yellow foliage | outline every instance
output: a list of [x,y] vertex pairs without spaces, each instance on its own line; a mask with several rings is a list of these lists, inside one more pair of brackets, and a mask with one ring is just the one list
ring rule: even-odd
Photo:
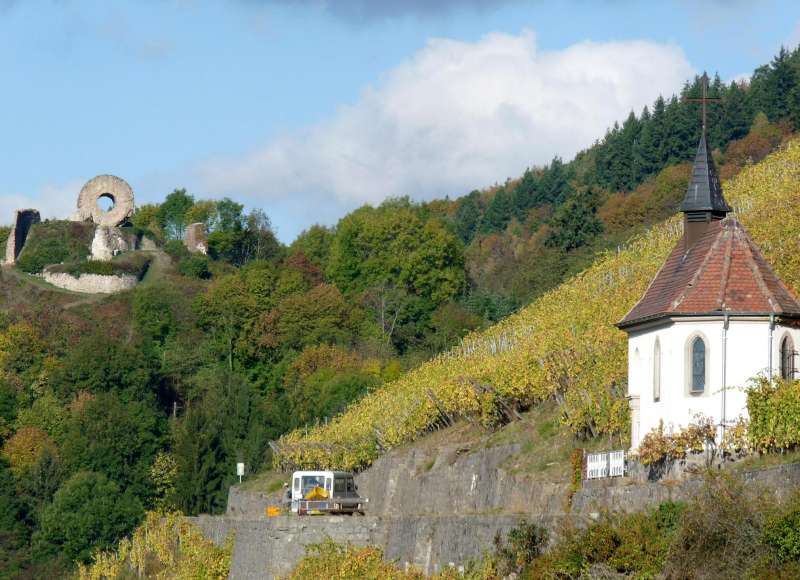
[[[490,385],[499,397],[528,406],[557,395],[565,423],[576,433],[627,433],[628,407],[624,398],[627,360],[626,334],[613,327],[639,299],[683,231],[679,215],[633,239],[623,250],[601,255],[589,269],[542,296],[521,311],[485,331],[467,336],[457,348],[438,356],[360,400],[328,424],[288,434],[278,442],[275,462],[278,467],[317,467],[356,469],[367,467],[382,451],[416,439],[447,417],[479,415],[495,412],[469,385],[471,380]],[[725,185],[725,194],[740,219],[782,279],[792,288],[800,288],[800,186],[800,140],[792,142],[757,165],[749,166]]]
[[23,426],[14,435],[7,440],[2,449],[2,456],[9,462],[12,472],[19,477],[36,464],[42,454],[46,449],[55,455],[58,451],[57,446],[43,430],[33,426]]
[[233,536],[229,537],[221,548],[204,538],[200,532],[179,513],[163,514],[149,511],[145,520],[134,532],[131,538],[125,538],[120,542],[116,551],[96,553],[90,566],[79,564],[78,575],[79,580],[100,580],[132,576],[159,579],[172,579],[185,580],[208,579],[226,580],[229,573],[233,542]]
[[287,580],[305,580],[309,578],[320,578],[340,580],[423,580],[427,578],[434,580],[446,580],[460,578],[488,579],[498,578],[490,564],[484,564],[483,568],[473,570],[466,576],[453,569],[446,568],[443,572],[427,577],[416,568],[401,569],[395,562],[385,562],[382,549],[374,546],[358,546],[337,544],[329,539],[321,544],[309,545],[306,549],[306,554]]

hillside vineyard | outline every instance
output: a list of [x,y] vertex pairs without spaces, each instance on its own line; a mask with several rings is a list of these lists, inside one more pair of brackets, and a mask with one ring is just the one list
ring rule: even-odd
[[[608,253],[597,261],[592,267],[485,332],[467,336],[458,347],[434,359],[360,401],[330,423],[291,433],[277,443],[276,465],[310,467],[323,464],[347,470],[367,466],[384,450],[409,442],[448,420],[443,415],[477,417],[487,424],[496,419],[500,398],[530,406],[555,395],[561,402],[564,422],[576,433],[619,434],[629,427],[629,412],[624,398],[627,363],[625,334],[613,327],[636,303],[682,233],[682,223],[677,216],[640,235],[618,253]],[[740,220],[788,288],[800,288],[800,254],[797,250],[795,233],[800,226],[800,141],[794,140],[760,164],[747,168],[724,186],[727,198]],[[491,384],[492,390],[484,393],[471,387],[473,382]]]

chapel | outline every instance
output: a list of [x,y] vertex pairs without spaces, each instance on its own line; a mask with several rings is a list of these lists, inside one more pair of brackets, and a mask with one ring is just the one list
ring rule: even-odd
[[713,418],[721,438],[726,426],[747,415],[745,390],[750,379],[762,375],[773,378],[775,372],[787,380],[796,376],[796,345],[800,344],[800,303],[774,272],[743,226],[731,215],[732,209],[725,200],[707,139],[704,123],[686,195],[679,210],[683,213],[684,233],[640,300],[617,325],[628,334],[628,391],[632,421],[631,448],[636,450],[644,436],[662,422],[666,432],[676,431],[693,422],[698,415]]

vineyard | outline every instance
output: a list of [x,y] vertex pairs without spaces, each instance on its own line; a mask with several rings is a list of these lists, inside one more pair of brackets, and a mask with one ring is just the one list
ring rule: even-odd
[[[273,444],[275,468],[321,467],[362,470],[386,450],[409,442],[432,430],[464,418],[491,427],[514,418],[518,411],[553,397],[558,402],[563,423],[579,436],[626,435],[628,427],[626,392],[626,336],[614,326],[640,297],[683,231],[678,215],[630,242],[627,246],[601,256],[592,267],[486,331],[466,337],[458,347],[431,360],[355,403],[345,412],[327,423],[290,433]],[[784,282],[791,288],[800,288],[800,141],[794,141],[759,164],[747,168],[724,186],[727,200]]]

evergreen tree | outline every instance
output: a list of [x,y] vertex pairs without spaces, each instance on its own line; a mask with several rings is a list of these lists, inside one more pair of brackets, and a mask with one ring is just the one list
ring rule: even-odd
[[455,229],[457,234],[465,245],[469,244],[477,233],[481,218],[480,209],[478,202],[479,192],[475,190],[459,201],[455,216]]
[[514,215],[514,207],[511,195],[505,186],[497,191],[495,195],[489,203],[482,220],[481,229],[482,233],[489,233],[503,231]]
[[559,208],[550,224],[552,230],[545,243],[549,247],[559,248],[566,251],[572,250],[588,244],[603,231],[603,225],[597,216],[598,195],[591,191],[580,194],[574,194]]
[[[666,109],[667,131],[664,154],[666,166],[685,161],[691,157],[696,147],[700,131],[700,114],[699,107],[693,103],[681,103],[676,96],[672,96]],[[689,94],[686,87],[683,94]]]
[[559,206],[571,191],[571,187],[569,183],[569,170],[559,157],[555,157],[547,168],[543,172],[540,182],[540,186],[538,190],[540,194],[540,201],[534,205],[542,205],[548,203]]
[[745,92],[736,82],[732,82],[730,86],[724,94],[721,105],[722,112],[721,117],[717,124],[719,135],[717,146],[723,146],[733,140],[740,139],[746,135],[752,122],[752,112]]
[[790,53],[782,46],[780,51],[770,64],[770,71],[768,75],[766,84],[768,97],[765,112],[771,122],[783,120],[791,117],[792,111],[790,98],[793,90],[797,84],[797,74],[790,61]]
[[638,184],[637,177],[637,170],[635,166],[634,147],[638,139],[641,132],[641,124],[632,111],[626,120],[623,124],[618,136],[616,146],[615,162],[613,168],[615,178],[611,183],[613,191],[626,190],[631,190]]
[[524,221],[530,209],[538,203],[539,199],[539,182],[535,173],[528,167],[512,193],[512,203],[515,215],[519,221]]

